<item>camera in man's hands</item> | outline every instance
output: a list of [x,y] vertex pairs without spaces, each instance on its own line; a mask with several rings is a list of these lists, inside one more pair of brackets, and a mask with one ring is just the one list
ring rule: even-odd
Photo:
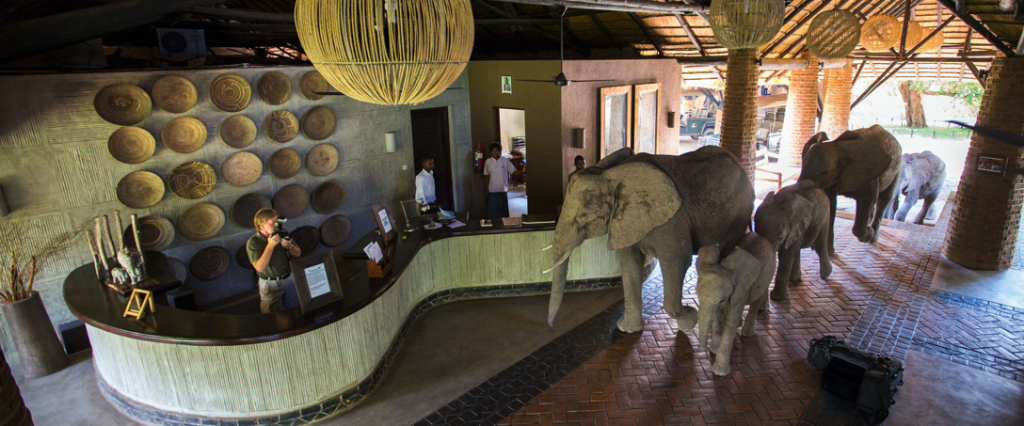
[[286,221],[287,223],[288,218],[279,218],[275,220],[275,232],[270,236],[278,235],[283,240],[291,240],[290,232],[286,230],[283,226]]

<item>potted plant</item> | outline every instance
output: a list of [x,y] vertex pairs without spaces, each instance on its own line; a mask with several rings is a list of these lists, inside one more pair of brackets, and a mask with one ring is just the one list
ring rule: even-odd
[[38,274],[56,254],[63,252],[70,244],[71,240],[85,228],[83,227],[60,235],[48,242],[26,261],[20,260],[14,251],[10,253],[10,264],[4,265],[0,275],[0,304],[21,363],[22,371],[26,378],[35,378],[49,375],[66,367],[69,362],[67,355],[57,336],[39,293],[33,290],[34,279]]

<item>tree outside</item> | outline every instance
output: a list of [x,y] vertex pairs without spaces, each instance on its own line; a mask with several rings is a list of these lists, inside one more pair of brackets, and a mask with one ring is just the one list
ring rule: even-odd
[[982,86],[977,83],[959,83],[954,81],[920,80],[905,80],[898,83],[896,90],[904,102],[906,127],[917,128],[928,127],[924,107],[922,103],[922,95],[951,97],[958,103],[966,107],[972,115],[976,116],[983,92]]

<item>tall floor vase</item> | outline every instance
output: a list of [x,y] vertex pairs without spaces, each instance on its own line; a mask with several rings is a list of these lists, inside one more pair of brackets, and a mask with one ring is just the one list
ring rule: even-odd
[[18,387],[13,377],[9,366],[6,361],[2,348],[0,348],[0,426],[33,426],[30,412],[25,406]]
[[21,367],[25,378],[36,378],[48,375],[61,370],[69,364],[69,360],[58,338],[38,292],[33,291],[29,298],[14,302],[0,304],[2,310],[19,356]]

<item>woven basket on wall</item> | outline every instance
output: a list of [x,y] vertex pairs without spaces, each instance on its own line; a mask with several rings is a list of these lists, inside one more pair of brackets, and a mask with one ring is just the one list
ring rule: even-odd
[[785,7],[783,0],[713,0],[709,12],[709,20],[716,40],[724,46],[731,49],[756,48],[770,41],[782,27]]
[[440,94],[456,80],[468,63],[474,40],[474,20],[469,0],[411,0],[387,3],[392,7],[385,8],[383,0],[297,0],[294,11],[295,25],[302,46],[316,68],[332,86],[351,98],[370,103],[389,105],[419,104]]
[[861,29],[860,41],[862,46],[870,52],[881,52],[886,51],[899,43],[901,30],[902,30],[901,23],[896,17],[885,14],[878,14],[868,19],[864,23]]
[[860,23],[858,18],[850,11],[838,9],[833,9],[819,14],[812,21],[806,34],[808,50],[816,57],[823,59],[835,59],[842,58],[850,54],[857,45],[860,38]]

